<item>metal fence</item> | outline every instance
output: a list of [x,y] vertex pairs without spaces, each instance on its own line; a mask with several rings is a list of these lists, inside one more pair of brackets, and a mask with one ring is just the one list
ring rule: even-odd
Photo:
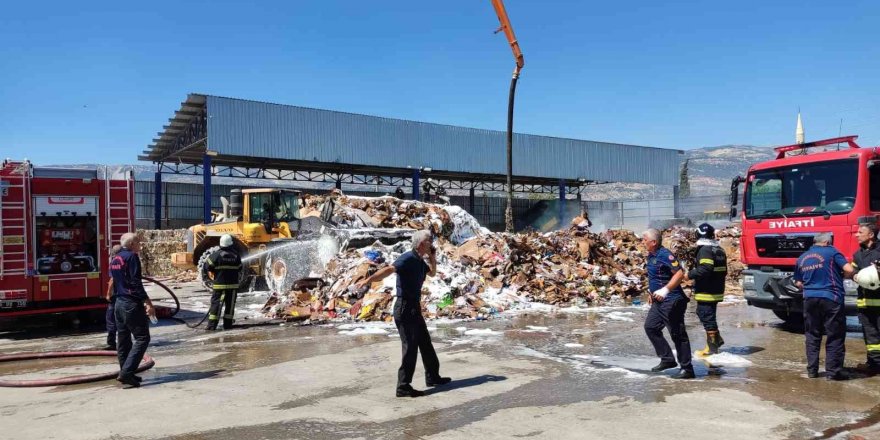
[[[199,184],[187,183],[162,182],[162,204],[161,227],[166,229],[171,228],[185,228],[201,222],[203,214],[203,186]],[[453,195],[449,197],[451,204],[460,206],[469,211],[484,226],[492,230],[503,230],[505,222],[504,217],[506,202],[505,198],[476,196],[472,210],[469,197]],[[136,181],[135,188],[136,227],[144,229],[154,229],[155,181]],[[212,184],[211,188],[212,200],[212,210],[222,211],[221,197],[229,197],[230,191],[237,188],[250,188],[252,186]],[[540,201],[527,199],[514,199],[514,212],[517,217],[524,215]],[[347,195],[368,196],[380,196],[388,193],[384,192],[344,191]],[[298,188],[304,192],[314,192],[323,193],[327,190]]]
[[[624,228],[636,230],[646,227],[654,222],[669,220],[677,217],[697,222],[707,220],[725,220],[730,209],[729,195],[701,196],[679,199],[677,216],[674,198],[613,201],[585,201],[579,206],[577,200],[568,200],[561,210],[557,200],[514,199],[514,214],[517,220],[517,230],[529,227],[542,230],[555,229],[566,224],[583,208],[587,210],[597,230],[609,228]],[[203,213],[202,203],[203,193],[202,185],[190,183],[162,182],[162,228],[185,228],[201,222]],[[476,196],[472,208],[468,196],[453,195],[449,198],[451,204],[460,206],[469,211],[483,226],[496,231],[503,230],[506,199],[501,197]],[[154,193],[155,183],[151,181],[135,181],[136,227],[150,229],[154,227]],[[250,186],[214,184],[212,188],[212,210],[222,211],[221,197],[227,197],[233,188],[248,188]],[[387,194],[374,192],[345,191],[351,195],[374,196]],[[324,192],[327,190],[300,189],[305,192]]]
[[674,219],[689,220],[693,222],[727,220],[730,209],[730,194],[721,194],[708,196],[698,196],[678,199],[677,214],[674,198],[615,201],[590,201],[584,202],[584,206],[588,211],[591,219],[597,228],[624,228],[636,230],[647,227],[657,222]]

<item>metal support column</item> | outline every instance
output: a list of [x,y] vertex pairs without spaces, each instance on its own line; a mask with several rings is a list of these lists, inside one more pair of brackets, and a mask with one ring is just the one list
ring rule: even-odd
[[211,156],[205,154],[203,157],[203,191],[204,223],[207,224],[211,222],[211,209],[212,205],[211,182]]
[[341,190],[342,188],[342,183],[341,178],[337,178],[336,182],[335,183],[335,188]]
[[421,170],[416,168],[413,172],[413,183],[412,200],[420,200],[420,184]]
[[673,213],[674,218],[680,218],[680,187],[676,184],[673,188],[673,207],[674,215]]
[[560,178],[559,183],[559,214],[558,212],[560,226],[564,225],[565,218],[564,217],[566,205],[566,185],[564,180]]
[[154,194],[154,229],[161,229],[162,199],[162,173],[157,171],[155,174],[154,183],[155,183]]
[[471,215],[475,215],[475,189],[472,185],[469,191],[469,212]]

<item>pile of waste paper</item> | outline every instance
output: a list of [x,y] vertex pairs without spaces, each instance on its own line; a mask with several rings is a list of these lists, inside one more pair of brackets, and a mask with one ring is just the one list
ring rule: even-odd
[[[389,224],[392,228],[405,224],[424,225],[432,229],[452,228],[437,240],[438,274],[426,281],[423,292],[425,316],[480,319],[503,311],[583,304],[600,304],[610,299],[641,295],[645,285],[644,258],[639,238],[630,231],[610,231],[600,234],[591,233],[577,218],[569,229],[547,233],[493,234],[480,228],[472,217],[460,208],[384,199],[378,202],[362,204],[362,199],[355,199],[353,204],[338,203],[346,207],[354,205],[372,217],[391,206],[404,212]],[[326,266],[324,273],[299,283],[287,294],[272,296],[262,311],[272,318],[317,320],[341,317],[362,320],[390,320],[396,281],[395,274],[363,290],[356,289],[356,284],[392,262],[411,247],[406,241],[389,247],[378,242],[366,248],[348,250],[334,257]],[[470,239],[461,242],[458,238],[468,235]]]
[[185,239],[186,229],[158,230],[148,230],[140,229],[136,231],[141,243],[141,250],[139,254],[142,265],[143,275],[151,277],[171,277],[180,282],[196,280],[196,274],[192,271],[182,271],[172,265],[170,257],[171,253],[187,251]]
[[481,226],[477,220],[463,209],[457,206],[441,205],[409,200],[404,200],[389,196],[381,197],[360,197],[343,195],[338,189],[325,196],[313,195],[303,195],[302,217],[325,215],[324,210],[331,210],[326,215],[328,221],[340,228],[352,229],[363,228],[406,228],[416,230],[429,229],[437,236],[458,244],[460,244],[474,237],[489,234],[489,230]]

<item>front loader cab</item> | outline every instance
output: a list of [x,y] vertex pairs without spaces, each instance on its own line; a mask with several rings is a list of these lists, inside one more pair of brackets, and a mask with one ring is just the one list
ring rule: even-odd
[[277,234],[286,235],[283,231],[288,229],[284,224],[299,220],[300,216],[299,212],[301,193],[297,191],[281,189],[255,189],[242,191],[245,203],[243,217],[246,224],[254,225],[258,224],[262,226],[266,234],[273,235]]

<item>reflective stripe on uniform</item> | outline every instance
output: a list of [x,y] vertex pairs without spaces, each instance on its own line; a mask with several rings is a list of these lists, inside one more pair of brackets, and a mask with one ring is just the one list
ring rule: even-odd
[[880,344],[866,344],[867,351],[871,352],[875,352],[880,351]]
[[217,266],[212,269],[216,270],[240,270],[241,268],[241,266]]
[[216,314],[209,314],[208,320],[211,321],[217,321],[218,319],[218,318]]
[[699,262],[699,264],[714,264],[714,260],[712,259],[700,259]]
[[867,298],[859,298],[856,302],[857,307],[861,308],[874,307],[880,307],[880,299]]
[[696,301],[701,302],[718,302],[723,301],[725,295],[721,294],[697,293],[695,293],[694,297]]
[[727,272],[727,267],[715,267],[714,270],[716,272]]
[[237,284],[215,284],[212,286],[213,290],[221,290],[236,289],[240,286]]

